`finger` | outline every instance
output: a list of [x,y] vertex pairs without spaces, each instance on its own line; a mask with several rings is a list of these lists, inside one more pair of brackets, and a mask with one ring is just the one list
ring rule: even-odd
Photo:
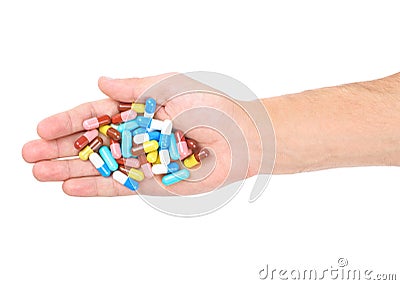
[[90,162],[77,159],[71,159],[69,160],[63,160],[43,161],[36,163],[33,168],[33,174],[37,180],[45,182],[46,181],[64,181],[68,179],[73,178],[89,176],[98,176],[99,173]]
[[133,102],[150,87],[168,77],[172,76],[177,73],[169,73],[160,75],[141,78],[117,79],[113,79],[106,77],[102,77],[98,79],[98,85],[101,91],[112,99],[123,102]]
[[70,136],[49,141],[41,139],[31,141],[27,143],[23,146],[22,153],[24,160],[30,163],[37,162],[43,160],[53,159],[63,157],[67,157],[74,156],[78,155],[78,151],[74,147],[74,142],[80,134],[76,134]]
[[47,118],[43,120],[38,124],[37,131],[40,137],[47,140],[50,140],[66,136],[83,130],[82,122],[86,119],[99,116],[106,114],[111,116],[117,112],[117,102],[109,99],[102,100],[93,102],[85,103],[65,112],[60,113]]
[[118,183],[112,178],[107,178],[100,176],[90,177],[75,178],[67,180],[63,183],[63,191],[67,194],[73,196],[89,197],[98,196],[120,196],[136,194],[136,192],[130,190],[124,186]]

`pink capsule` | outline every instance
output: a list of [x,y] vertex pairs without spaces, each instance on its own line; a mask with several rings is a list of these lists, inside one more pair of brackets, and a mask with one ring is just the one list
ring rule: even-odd
[[116,159],[122,158],[121,157],[121,148],[119,142],[112,139],[110,139],[110,148],[112,156]]
[[103,126],[111,123],[111,118],[107,115],[102,115],[104,116],[90,118],[84,121],[83,124],[83,128],[86,130],[90,130],[98,128],[101,126]]
[[129,110],[122,112],[113,116],[112,119],[112,123],[115,124],[116,124],[129,121],[134,119],[137,117],[137,113],[133,110]]
[[178,151],[180,155],[180,160],[182,160],[192,154],[192,150],[188,148],[188,146],[186,140],[182,131],[178,130],[176,130],[174,135],[177,143]]
[[120,157],[122,158],[116,159],[116,160],[119,165],[122,165],[128,167],[136,168],[140,168],[140,164],[138,159],[134,158],[124,158]]
[[153,177],[153,174],[152,169],[150,163],[148,163],[147,158],[145,154],[140,154],[138,157],[139,163],[140,161],[141,169],[147,179],[148,178]]

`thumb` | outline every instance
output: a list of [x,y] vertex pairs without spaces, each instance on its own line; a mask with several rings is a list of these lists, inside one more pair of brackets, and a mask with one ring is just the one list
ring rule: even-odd
[[104,94],[117,101],[124,102],[133,102],[146,91],[150,87],[168,77],[172,76],[177,73],[168,73],[159,75],[140,78],[114,79],[106,77],[99,77],[98,84],[99,88]]

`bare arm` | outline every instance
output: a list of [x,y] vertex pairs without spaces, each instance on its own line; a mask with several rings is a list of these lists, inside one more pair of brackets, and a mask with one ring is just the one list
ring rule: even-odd
[[400,165],[400,72],[388,77],[372,81],[356,83],[307,91],[296,94],[264,99],[263,102],[268,110],[274,127],[276,138],[276,159],[274,173],[292,173],[338,167],[378,165]]

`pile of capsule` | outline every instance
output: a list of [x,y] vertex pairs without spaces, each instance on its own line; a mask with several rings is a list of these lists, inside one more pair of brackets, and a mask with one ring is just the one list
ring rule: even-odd
[[[87,131],[75,141],[74,146],[79,152],[80,159],[89,160],[102,176],[107,177],[112,176],[115,180],[133,191],[138,190],[139,182],[146,178],[150,178],[154,175],[164,175],[161,180],[164,185],[168,186],[189,178],[190,174],[188,169],[198,165],[202,159],[209,155],[208,149],[200,149],[196,141],[192,139],[186,139],[182,131],[173,129],[172,120],[162,120],[153,119],[156,108],[156,101],[152,98],[148,98],[144,104],[134,103],[120,103],[118,107],[119,113],[111,117],[107,115],[87,119],[83,123],[83,128]],[[109,137],[110,144],[106,145],[100,135]],[[183,161],[184,168],[180,169],[181,161]]]

